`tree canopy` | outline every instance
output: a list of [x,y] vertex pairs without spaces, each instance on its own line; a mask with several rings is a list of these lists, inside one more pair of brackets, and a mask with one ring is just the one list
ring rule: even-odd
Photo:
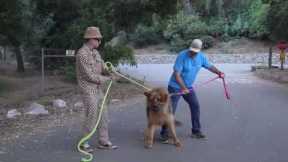
[[134,44],[142,46],[163,41],[177,48],[182,46],[196,36],[201,37],[209,42],[212,38],[217,39],[225,40],[237,37],[246,37],[255,39],[278,40],[287,40],[288,36],[288,11],[288,0],[119,0],[117,1],[111,0],[21,0],[0,0],[0,43],[3,45],[9,45],[16,47],[17,59],[21,72],[21,52],[20,48],[27,47],[74,48],[79,48],[82,43],[82,36],[84,31],[87,26],[99,26],[104,36],[104,42],[108,41],[120,31],[124,31],[128,33],[129,40]]

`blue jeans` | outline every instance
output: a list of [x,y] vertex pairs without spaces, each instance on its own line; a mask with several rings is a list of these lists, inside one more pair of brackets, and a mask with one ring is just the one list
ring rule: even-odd
[[[198,99],[194,90],[192,89],[189,94],[181,95],[175,95],[171,96],[171,102],[172,110],[173,114],[175,114],[177,107],[178,102],[181,96],[183,97],[186,102],[189,106],[191,115],[192,133],[197,133],[201,132],[200,115],[200,108],[199,104]],[[173,87],[169,86],[168,87],[168,92],[171,93],[175,93],[179,92],[179,90]],[[160,133],[162,135],[168,135],[168,131],[166,127],[167,126],[163,126]]]

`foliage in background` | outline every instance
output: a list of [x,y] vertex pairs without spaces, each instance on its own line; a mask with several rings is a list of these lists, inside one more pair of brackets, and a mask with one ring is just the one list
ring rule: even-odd
[[206,49],[213,47],[215,43],[215,39],[211,36],[208,35],[204,36],[200,37],[200,38],[203,42],[203,48]]
[[[124,31],[128,33],[131,42],[137,47],[160,43],[167,40],[172,50],[177,51],[188,47],[193,38],[200,38],[204,40],[205,49],[214,45],[214,39],[226,41],[240,37],[246,37],[256,39],[271,39],[276,41],[281,39],[288,40],[288,11],[288,0],[189,0],[120,0],[116,1],[112,0],[32,0],[2,0],[0,3],[0,42],[5,45],[10,45],[15,47],[19,71],[24,70],[24,65],[22,59],[22,49],[45,47],[49,48],[76,49],[80,48],[83,42],[83,32],[87,26],[99,26],[104,38],[101,49],[115,53],[115,51],[103,46],[106,42],[111,40],[115,36],[118,31]],[[33,64],[39,65],[40,56],[38,52],[24,52],[25,56],[29,55],[36,56],[37,59],[31,59]],[[61,65],[65,65],[65,62],[57,59],[50,59],[47,64],[56,66]],[[111,54],[112,60],[117,59]],[[187,9],[192,10],[187,13]],[[125,59],[130,57],[123,56]]]
[[104,36],[104,42],[110,40],[119,30],[133,31],[138,24],[143,24],[148,25],[152,23],[152,18],[155,13],[163,17],[176,12],[175,5],[172,3],[176,0],[144,0],[146,1],[122,0],[118,1],[108,0],[104,1],[100,0],[87,0],[83,1],[73,0],[45,0],[41,1],[36,1],[37,7],[37,13],[43,17],[52,18],[54,23],[47,33],[45,37],[43,37],[42,44],[47,47],[58,48],[78,48],[83,43],[81,43],[83,32],[87,26],[99,26]]
[[227,19],[225,18],[219,17],[217,18],[210,19],[207,21],[208,27],[208,34],[213,37],[218,38],[228,33],[229,28]]
[[31,30],[30,26],[32,18],[32,13],[31,15],[32,10],[30,6],[31,4],[29,0],[22,0],[24,1],[16,0],[10,0],[8,1],[0,1],[0,30],[1,42],[5,42],[4,45],[9,45],[14,47],[14,52],[16,55],[17,67],[17,71],[19,72],[23,72],[25,71],[24,66],[23,57],[21,49],[26,43],[25,42],[29,39],[31,32],[32,28]]
[[11,84],[10,82],[2,78],[0,78],[0,96],[4,96],[5,94],[6,93],[10,90],[12,85]]
[[112,9],[110,15],[110,19],[113,23],[116,30],[134,31],[135,28],[138,24],[151,25],[153,17],[154,14],[158,15],[162,18],[166,18],[167,16],[175,14],[177,10],[176,6],[177,0],[120,0],[116,1],[110,0],[111,2]]
[[206,23],[202,21],[201,20],[199,16],[195,15],[185,15],[185,13],[181,11],[177,15],[173,16],[169,19],[167,23],[167,27],[164,32],[164,38],[168,41],[169,41],[171,46],[171,50],[176,51],[178,51],[189,46],[193,39],[198,38],[202,36],[207,35],[208,31],[208,27]]
[[[46,18],[52,21],[51,25],[46,33],[46,35],[42,37],[41,45],[47,48],[66,49],[79,49],[82,45],[84,41],[83,38],[84,32],[87,26],[97,26],[100,28],[101,32],[104,37],[102,43],[100,47],[100,51],[102,51],[105,43],[111,39],[115,33],[113,31],[113,23],[110,22],[109,15],[111,8],[111,1],[106,1],[102,3],[102,1],[82,1],[72,0],[70,4],[70,0],[63,0],[59,1],[55,0],[44,0],[42,1],[36,1],[38,8],[37,12],[39,17]],[[49,70],[63,70],[69,79],[69,80],[73,79],[73,74],[75,70],[73,70],[74,62],[65,63],[65,59],[59,58],[52,58],[46,60],[45,64],[45,68]],[[41,59],[41,55],[36,52],[32,56],[30,60],[32,64],[36,65],[39,69]],[[122,61],[130,58],[123,54],[119,54],[122,51],[117,51],[118,56],[117,57],[110,55],[112,60],[117,61],[116,59],[121,59]],[[65,54],[63,52],[56,54]],[[105,58],[110,59],[106,55]]]
[[249,9],[247,15],[248,13],[247,17],[249,17],[249,37],[254,38],[267,38],[270,33],[269,31],[268,24],[267,19],[268,21],[268,15],[270,7],[270,5],[268,4],[263,3],[261,0],[254,0]]
[[161,19],[158,15],[154,14],[152,18],[152,24],[148,26],[149,25],[138,24],[135,30],[132,34],[130,34],[129,39],[135,47],[144,47],[150,45],[157,44],[161,42],[163,42],[163,31],[166,26],[165,22],[161,20]]
[[108,61],[110,62],[115,66],[119,65],[117,64],[126,63],[132,65],[136,65],[136,63],[134,55],[133,49],[127,46],[120,44],[115,46],[107,45],[105,46],[103,52],[102,57],[105,62]]
[[75,63],[71,62],[73,63],[69,62],[71,63],[65,64],[67,65],[62,68],[64,68],[63,71],[64,71],[66,80],[73,82],[76,82],[76,70]]
[[288,20],[288,1],[286,0],[271,0],[269,1],[271,6],[268,15],[268,21],[267,21],[269,28],[269,30],[271,33],[270,37],[275,40],[288,40]]
[[248,37],[249,26],[248,19],[247,19],[241,14],[240,14],[236,16],[234,20],[230,22],[230,25],[228,29],[228,35],[234,37],[239,37],[243,36],[244,37]]
[[233,18],[233,16],[229,18],[229,24],[228,35],[233,37],[237,37],[242,36],[250,38],[257,38],[261,39],[266,37],[269,33],[267,23],[267,15],[269,8],[269,4],[265,4],[260,0],[255,0],[250,3],[250,5],[246,7],[248,9],[245,11],[237,12]]
[[[270,33],[267,20],[268,12],[270,8],[270,4],[265,3],[260,0],[245,0],[240,2],[235,0],[230,1],[222,0],[210,1],[212,0],[208,0],[204,1],[195,1],[194,5],[195,9],[198,13],[187,15],[182,11],[178,12],[177,15],[171,17],[167,22],[167,27],[164,33],[164,37],[170,44],[171,50],[178,51],[183,48],[187,48],[191,42],[195,38],[199,38],[204,40],[205,49],[206,48],[212,47],[214,43],[214,39],[213,38],[225,41],[228,41],[235,38],[244,37],[256,39],[267,39]],[[204,9],[202,10],[197,10],[197,7]]]

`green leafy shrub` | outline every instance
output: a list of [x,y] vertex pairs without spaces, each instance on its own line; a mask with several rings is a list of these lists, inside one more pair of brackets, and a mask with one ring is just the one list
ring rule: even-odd
[[208,34],[212,36],[218,38],[216,37],[220,37],[226,33],[227,33],[229,27],[228,26],[227,20],[224,18],[220,17],[218,18],[213,18],[209,21],[208,22]]
[[254,0],[249,3],[249,5],[247,5],[245,10],[239,10],[238,12],[234,12],[234,14],[229,15],[229,17],[225,21],[221,23],[221,17],[219,24],[221,28],[222,25],[222,29],[215,27],[217,31],[221,31],[223,34],[223,28],[224,30],[224,34],[226,34],[226,36],[237,38],[241,37],[256,38],[261,38],[266,37],[269,33],[267,23],[267,15],[269,8],[269,4],[266,4],[261,1],[263,0]]
[[193,39],[197,38],[201,38],[200,37],[208,34],[208,27],[206,23],[202,21],[201,21],[199,17],[195,15],[186,15],[181,11],[176,15],[170,18],[167,23],[167,26],[164,32],[164,38],[169,41],[169,42],[171,46],[171,50],[177,51],[183,48],[187,48]]
[[288,11],[287,13],[288,7],[288,1],[286,0],[273,0],[271,3],[271,5],[268,14],[268,18],[267,22],[269,25],[269,30],[271,33],[271,37],[274,41],[275,40],[279,39],[288,40],[288,29],[287,31],[288,25]]
[[265,4],[261,1],[263,0],[255,0],[252,4],[249,9],[249,16],[250,14],[249,21],[249,37],[254,38],[261,38],[266,37],[269,33],[267,22],[268,11],[269,11],[270,6],[269,4]]
[[105,45],[105,46],[102,53],[102,57],[104,61],[108,61],[112,63],[115,67],[116,66],[121,63],[127,63],[131,65],[136,65],[136,61],[134,55],[133,49],[127,46],[123,45],[117,45],[113,47],[109,45]]
[[214,38],[211,36],[207,36],[209,35],[201,37],[200,38],[203,42],[203,48],[206,49],[213,47],[215,43]]
[[159,16],[155,15],[153,15],[152,20],[152,24],[148,26],[149,25],[138,24],[134,32],[130,36],[130,40],[135,47],[144,47],[150,45],[157,44],[163,41],[163,31],[165,27],[164,21],[161,20]]
[[134,33],[130,35],[130,40],[135,47],[144,47],[146,46],[160,43],[162,39],[162,36],[161,31],[160,31],[156,28],[152,26],[138,25],[137,26]]
[[232,37],[227,34],[225,34],[221,36],[220,39],[221,41],[228,42],[234,39],[236,39]]
[[76,68],[75,63],[69,63],[71,64],[67,64],[64,68],[64,71],[66,80],[73,82],[76,82]]
[[170,42],[170,49],[171,51],[175,51],[177,52],[183,49],[184,48],[190,47],[188,46],[191,44],[192,40],[187,41],[180,37],[180,35],[176,34],[171,37],[173,37]]
[[228,34],[233,37],[246,36],[248,36],[249,28],[249,24],[248,19],[244,16],[240,14],[236,17],[235,21],[232,22],[228,31]]
[[205,22],[201,21],[199,17],[194,15],[185,15],[182,11],[177,14],[178,15],[173,16],[168,20],[166,29],[164,32],[164,38],[170,41],[170,40],[174,38],[174,35],[178,35],[183,38],[186,39],[196,38],[203,35],[206,35],[208,30],[207,31],[208,28]]
[[12,91],[13,84],[8,80],[4,78],[0,78],[0,96],[5,96],[5,93],[8,93],[11,89]]

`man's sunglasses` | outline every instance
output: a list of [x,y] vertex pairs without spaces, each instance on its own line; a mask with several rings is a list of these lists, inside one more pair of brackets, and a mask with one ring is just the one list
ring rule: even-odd
[[101,39],[97,38],[93,38],[93,39],[99,41],[97,42],[101,42]]

